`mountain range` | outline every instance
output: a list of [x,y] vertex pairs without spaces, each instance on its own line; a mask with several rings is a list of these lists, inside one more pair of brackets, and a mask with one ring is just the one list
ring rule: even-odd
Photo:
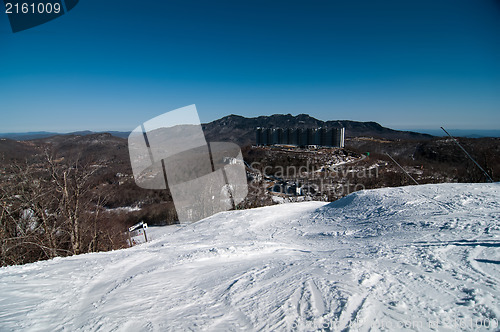
[[[248,118],[241,116],[232,114],[211,122],[202,125],[207,141],[231,141],[241,145],[245,145],[255,143],[255,129],[258,127],[275,128],[279,127],[284,128],[316,128],[323,127],[327,128],[338,127],[345,127],[347,137],[372,137],[388,139],[431,139],[432,135],[424,134],[415,132],[394,130],[383,126],[375,122],[362,122],[346,120],[337,120],[325,121],[319,120],[306,114],[302,114],[295,116],[288,114],[277,114],[269,116],[261,116],[253,118]],[[82,131],[67,133],[48,132],[44,131],[36,132],[14,133],[0,133],[0,138],[6,138],[19,141],[45,138],[57,135],[74,135],[83,136],[98,133],[91,131]],[[130,132],[122,131],[107,131],[115,137],[127,138]]]
[[261,116],[253,118],[247,118],[233,114],[203,125],[203,129],[208,141],[232,141],[242,145],[255,143],[255,129],[259,127],[272,128],[332,128],[345,127],[346,137],[372,137],[388,139],[429,139],[433,137],[432,135],[418,133],[414,132],[394,130],[389,128],[384,127],[375,122],[362,122],[346,120],[337,120],[325,121],[319,120],[306,114],[302,114],[295,116],[288,114],[277,114],[269,116]]

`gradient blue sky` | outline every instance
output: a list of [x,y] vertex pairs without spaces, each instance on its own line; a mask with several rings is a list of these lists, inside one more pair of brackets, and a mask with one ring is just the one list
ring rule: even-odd
[[500,129],[500,0],[425,0],[363,1],[359,0],[299,1],[246,0],[218,1],[172,1],[82,0],[75,8],[64,16],[32,29],[12,34],[5,11],[0,12],[0,132],[100,130],[131,130],[144,121],[170,110],[196,103],[202,122],[208,122],[229,114],[248,116],[270,115],[275,113],[308,114],[323,120],[345,119],[377,122],[392,128],[425,128]]

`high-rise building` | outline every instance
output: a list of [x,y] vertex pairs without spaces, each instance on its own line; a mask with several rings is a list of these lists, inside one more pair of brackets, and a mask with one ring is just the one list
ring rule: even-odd
[[337,147],[344,148],[345,136],[345,128],[309,128],[305,129],[299,128],[259,128],[256,129],[256,145],[263,145],[284,144],[302,146],[316,145],[318,146]]

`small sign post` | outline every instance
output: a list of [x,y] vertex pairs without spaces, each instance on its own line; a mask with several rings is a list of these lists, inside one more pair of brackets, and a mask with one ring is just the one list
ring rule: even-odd
[[140,235],[142,230],[143,235],[144,233],[145,242],[148,242],[146,231],[147,227],[147,223],[145,223],[142,221],[138,223],[130,227],[129,226],[128,232],[130,244],[132,247],[133,245],[132,237],[135,236]]

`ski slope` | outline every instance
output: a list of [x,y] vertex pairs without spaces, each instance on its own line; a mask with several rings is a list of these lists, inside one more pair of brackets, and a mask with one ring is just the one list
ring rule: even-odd
[[381,189],[357,192],[330,204],[315,202],[285,204],[249,210],[223,212],[193,224],[148,229],[152,241],[126,250],[77,256],[0,269],[0,331],[177,331],[181,330],[238,331],[311,331],[321,329],[328,331],[455,331],[464,330],[497,331],[500,317],[500,184],[443,184]]

